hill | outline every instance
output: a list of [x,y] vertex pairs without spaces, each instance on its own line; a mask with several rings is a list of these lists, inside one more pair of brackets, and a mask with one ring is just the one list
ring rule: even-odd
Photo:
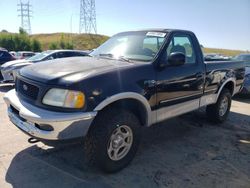
[[217,53],[222,54],[228,56],[235,56],[242,53],[250,53],[250,52],[239,50],[231,50],[225,49],[209,48],[202,48],[204,54],[205,53]]
[[41,43],[43,51],[49,49],[50,44],[55,43],[60,43],[61,40],[68,42],[73,44],[74,49],[78,49],[85,50],[93,49],[97,47],[104,42],[110,37],[102,35],[86,34],[78,34],[72,33],[74,34],[68,33],[54,33],[50,34],[37,34],[31,35],[32,40],[33,39],[37,39]]

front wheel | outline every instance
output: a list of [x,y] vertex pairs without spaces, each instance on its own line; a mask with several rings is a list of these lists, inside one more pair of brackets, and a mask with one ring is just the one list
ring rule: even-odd
[[216,103],[211,105],[207,106],[206,110],[209,120],[210,120],[217,123],[221,123],[225,121],[226,120],[230,110],[231,106],[231,98],[232,96],[229,90],[227,89],[223,89]]
[[140,136],[140,123],[137,117],[132,113],[130,111],[118,109],[108,109],[97,116],[97,118],[91,128],[85,140],[85,151],[88,162],[95,165],[101,169],[106,172],[114,172],[119,170],[123,168],[128,165],[133,158],[137,150],[139,144]]

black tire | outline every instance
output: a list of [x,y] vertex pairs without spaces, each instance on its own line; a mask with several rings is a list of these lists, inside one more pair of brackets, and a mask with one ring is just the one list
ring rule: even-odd
[[[211,105],[208,105],[206,109],[206,112],[208,117],[210,121],[217,123],[223,123],[227,118],[230,111],[231,105],[231,100],[232,96],[229,90],[227,89],[223,89],[216,103]],[[220,107],[222,103],[222,102],[225,97],[227,98],[228,104],[226,112],[222,115],[221,113],[220,115]]]
[[[118,171],[127,166],[131,161],[134,157],[138,148],[140,139],[140,123],[138,119],[132,112],[121,109],[111,108],[99,113],[95,120],[86,137],[84,142],[86,159],[87,159],[87,163],[96,166],[105,172],[109,172],[110,173]],[[132,144],[128,152],[124,157],[119,160],[112,160],[109,156],[107,149],[109,145],[111,136],[114,130],[123,125],[127,125],[132,131],[133,138],[132,140]]]

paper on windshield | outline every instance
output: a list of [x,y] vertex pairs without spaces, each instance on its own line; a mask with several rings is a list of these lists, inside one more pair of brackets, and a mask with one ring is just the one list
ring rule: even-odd
[[166,33],[162,32],[147,32],[146,36],[150,36],[159,37],[165,37]]

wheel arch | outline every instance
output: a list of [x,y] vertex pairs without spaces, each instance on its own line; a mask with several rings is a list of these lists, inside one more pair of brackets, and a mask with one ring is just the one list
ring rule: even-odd
[[100,111],[108,107],[114,106],[119,107],[126,108],[130,110],[137,115],[139,119],[143,126],[147,126],[151,125],[152,120],[151,115],[151,109],[149,104],[146,98],[141,95],[137,93],[131,92],[124,92],[126,93],[122,93],[116,94],[107,98],[103,101],[97,106],[95,107],[94,111]]
[[235,94],[236,83],[235,79],[231,78],[227,80],[222,84],[217,93],[217,97],[216,101],[217,101],[219,96],[220,96],[221,92],[224,88],[227,88],[230,92],[232,96]]

